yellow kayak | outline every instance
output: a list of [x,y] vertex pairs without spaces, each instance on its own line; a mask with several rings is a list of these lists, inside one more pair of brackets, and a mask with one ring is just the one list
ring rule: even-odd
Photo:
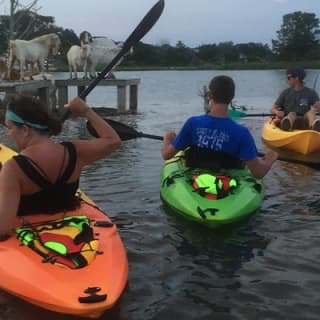
[[320,132],[312,130],[301,130],[285,131],[280,129],[279,127],[269,120],[267,120],[264,125],[262,129],[262,138],[265,143],[272,147],[281,148],[287,149],[293,151],[306,155],[320,150]]

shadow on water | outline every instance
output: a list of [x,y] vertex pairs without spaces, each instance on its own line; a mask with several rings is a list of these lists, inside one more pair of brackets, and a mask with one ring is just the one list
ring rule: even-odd
[[[166,215],[168,230],[163,236],[166,243],[171,245],[172,254],[167,254],[167,261],[164,276],[166,280],[166,295],[162,295],[162,305],[156,316],[147,319],[164,319],[168,318],[187,319],[212,319],[213,315],[217,319],[229,319],[232,307],[230,298],[241,286],[237,273],[244,265],[257,256],[262,256],[270,241],[255,231],[255,219],[251,218],[231,226],[213,230],[191,222],[177,215],[166,206],[161,205],[160,213]],[[174,304],[180,305],[180,308],[173,308]]]
[[262,255],[267,246],[269,241],[254,230],[254,217],[251,217],[234,224],[227,226],[223,226],[216,229],[210,229],[206,227],[187,220],[179,216],[166,205],[162,205],[161,210],[168,216],[168,221],[176,230],[171,240],[176,247],[180,255],[191,255],[195,256],[205,254],[208,259],[208,265],[217,275],[222,277],[226,276],[230,277],[246,262],[251,260],[256,255]]

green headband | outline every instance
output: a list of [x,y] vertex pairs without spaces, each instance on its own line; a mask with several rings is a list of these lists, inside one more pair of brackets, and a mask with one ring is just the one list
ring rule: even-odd
[[6,111],[5,118],[11,121],[15,122],[19,124],[26,125],[30,127],[43,130],[48,129],[48,126],[46,125],[42,125],[34,123],[28,121],[23,119],[19,116],[13,112],[7,109]]

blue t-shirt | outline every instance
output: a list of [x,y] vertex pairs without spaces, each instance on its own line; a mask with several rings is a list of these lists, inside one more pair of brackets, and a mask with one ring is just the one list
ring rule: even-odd
[[172,141],[172,145],[178,150],[183,150],[190,146],[196,146],[202,148],[207,148],[216,151],[222,151],[239,158],[244,161],[248,161],[256,158],[257,154],[256,146],[253,138],[248,129],[229,118],[222,118],[206,115],[199,116],[195,116],[188,119],[183,126],[176,138]]

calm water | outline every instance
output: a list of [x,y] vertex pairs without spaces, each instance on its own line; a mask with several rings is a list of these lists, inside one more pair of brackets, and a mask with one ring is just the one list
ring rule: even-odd
[[[142,138],[124,142],[122,148],[110,157],[87,168],[82,177],[81,188],[107,212],[117,224],[128,254],[129,264],[129,284],[116,307],[101,318],[110,320],[221,319],[273,319],[320,319],[319,279],[320,267],[320,229],[319,200],[320,172],[302,166],[278,161],[264,181],[267,187],[265,200],[260,210],[250,220],[228,229],[213,231],[190,223],[176,216],[163,207],[159,197],[159,173],[163,162],[160,157],[161,142]],[[117,72],[117,78],[140,78],[138,115],[118,117],[116,119],[133,126],[142,132],[161,135],[168,129],[178,130],[187,116],[202,113],[203,107],[198,92],[213,76],[222,73],[211,71],[160,71],[156,72]],[[280,90],[285,87],[283,71],[234,71],[225,73],[234,77],[237,87],[236,103],[250,107],[248,112],[267,112]],[[0,297],[6,302],[0,307],[0,319],[53,319],[57,320],[76,319],[75,317],[60,315],[37,308],[3,293]],[[115,106],[116,97],[115,90],[96,88],[88,98],[89,103],[98,106]],[[83,121],[67,121],[61,139],[87,135]],[[260,150],[265,150],[259,138],[264,118],[250,118],[240,121],[251,129]],[[318,71],[309,71],[307,84],[312,87]],[[3,142],[8,143],[7,137],[3,137]],[[4,129],[0,127],[2,137]]]

